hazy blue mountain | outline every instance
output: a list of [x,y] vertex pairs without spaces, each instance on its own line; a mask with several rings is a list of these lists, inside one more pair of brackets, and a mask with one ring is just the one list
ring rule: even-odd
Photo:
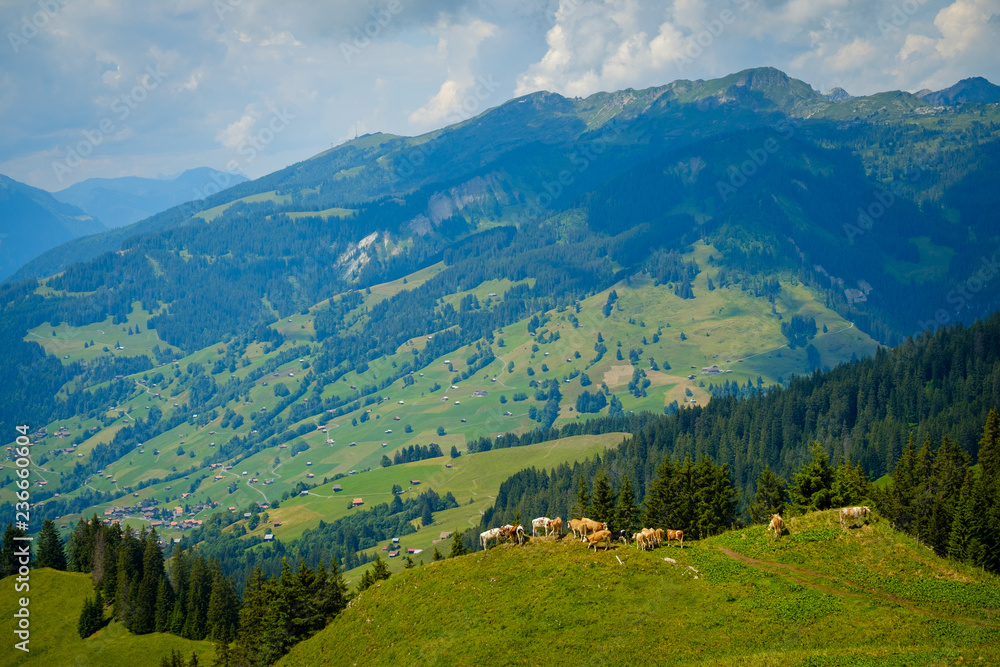
[[922,91],[917,95],[932,105],[955,105],[968,102],[981,103],[995,103],[1000,102],[1000,87],[981,77],[973,77],[960,81],[951,87],[932,92]]
[[[126,226],[182,203],[201,198],[207,186],[217,183],[227,187],[248,181],[244,175],[233,175],[204,167],[188,170],[173,179],[156,179],[136,177],[104,178],[94,178],[85,180],[53,194],[56,199],[74,205],[100,220],[110,228]],[[209,192],[216,191],[213,185]]]
[[0,175],[0,279],[7,278],[27,262],[42,253],[58,245],[79,237],[106,231],[106,227],[97,219],[74,206],[56,200],[49,193]]

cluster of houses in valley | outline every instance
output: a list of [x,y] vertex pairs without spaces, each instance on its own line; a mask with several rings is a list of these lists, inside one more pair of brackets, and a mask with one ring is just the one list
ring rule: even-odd
[[[218,507],[218,502],[206,503],[200,502],[192,506],[188,506],[186,511],[184,506],[176,506],[169,510],[159,509],[156,498],[147,498],[132,506],[113,506],[104,510],[103,515],[103,521],[108,524],[119,523],[126,519],[141,519],[148,522],[151,527],[160,530],[166,529],[183,530],[201,527],[203,522],[193,517],[203,510]],[[190,495],[183,494],[182,499]]]

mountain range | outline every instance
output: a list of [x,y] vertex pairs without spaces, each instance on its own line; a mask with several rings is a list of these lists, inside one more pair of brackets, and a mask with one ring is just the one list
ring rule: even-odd
[[[771,67],[716,78],[569,98],[543,91],[517,98],[463,122],[415,138],[371,133],[269,175],[47,251],[0,286],[0,397],[0,429],[30,423],[45,484],[32,492],[39,515],[71,522],[95,512],[190,535],[213,510],[286,503],[277,525],[255,523],[225,545],[263,543],[265,528],[284,541],[349,515],[332,484],[359,501],[416,479],[448,480],[457,498],[415,499],[406,512],[429,511],[474,524],[492,505],[500,481],[526,465],[527,453],[503,459],[490,442],[557,432],[559,445],[536,451],[539,466],[561,465],[616,438],[628,413],[699,415],[703,403],[764,395],[793,381],[868,356],[886,362],[878,348],[943,325],[971,322],[997,309],[994,266],[1000,238],[995,221],[1000,195],[991,182],[1000,159],[1000,104],[972,100],[973,92],[940,91],[947,104],[897,90],[854,98],[836,90],[825,95]],[[786,474],[805,460],[811,438],[848,457],[863,437],[843,429],[875,411],[847,389],[825,400],[839,417],[816,421],[811,398],[787,403],[761,440],[781,449],[773,464]],[[745,495],[753,490],[758,438],[746,432],[740,453],[719,446],[711,454],[739,467],[737,485]],[[865,445],[863,464],[876,477],[892,470],[899,448]],[[899,405],[875,436],[898,443],[912,417]],[[437,459],[453,448],[470,478],[452,477]],[[963,447],[981,425],[982,410],[961,420]],[[899,381],[914,401],[920,397],[916,369]],[[360,565],[372,554],[344,546],[345,564]],[[926,377],[949,376],[929,352]],[[10,484],[0,487],[0,502],[14,502]],[[603,427],[586,430],[592,416],[606,417]]]
[[6,278],[31,259],[58,245],[75,238],[104,231],[108,229],[100,221],[77,207],[57,200],[45,191],[20,183],[0,174],[0,268],[0,279]]
[[185,202],[202,198],[207,188],[212,192],[249,180],[242,174],[230,174],[203,167],[188,170],[173,178],[154,179],[137,177],[97,178],[87,179],[52,194],[58,200],[75,206],[101,221],[109,228],[123,227]]

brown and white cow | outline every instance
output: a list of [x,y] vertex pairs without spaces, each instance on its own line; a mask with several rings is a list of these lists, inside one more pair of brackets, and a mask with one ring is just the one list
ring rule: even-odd
[[852,526],[859,520],[863,520],[869,516],[871,512],[870,508],[866,506],[862,506],[860,507],[846,507],[840,509],[840,520],[843,528],[847,529],[847,523],[849,519]]
[[666,536],[668,543],[668,547],[670,542],[675,541],[679,542],[680,547],[683,548],[683,540],[684,534],[683,530],[669,530],[669,528],[666,532]]
[[494,541],[499,544],[499,540],[502,534],[502,528],[492,528],[480,534],[481,543],[484,550],[486,549],[489,542]]
[[573,533],[574,537],[578,538],[582,536],[583,526],[583,519],[570,519],[568,522],[568,526]]
[[588,543],[588,549],[592,546],[596,551],[599,544],[604,543],[607,545],[606,550],[610,548],[611,542],[611,531],[604,529],[603,530],[599,530],[587,536],[586,539]]
[[782,518],[779,514],[773,514],[767,530],[774,532],[776,538],[780,537],[785,530],[786,526]]
[[536,536],[538,528],[543,530],[543,534],[547,534],[551,519],[547,517],[540,517],[532,520],[532,537]]
[[585,537],[589,533],[593,533],[608,529],[607,524],[590,519],[584,516],[581,520],[583,528],[583,533]]

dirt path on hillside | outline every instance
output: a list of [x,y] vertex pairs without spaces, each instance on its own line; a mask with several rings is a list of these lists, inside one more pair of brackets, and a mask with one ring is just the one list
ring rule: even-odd
[[[898,596],[874,589],[867,589],[836,577],[815,572],[796,566],[782,563],[757,559],[739,553],[724,547],[717,547],[720,551],[729,557],[761,570],[784,576],[798,583],[830,594],[864,598],[875,596],[907,608],[912,611],[938,619],[956,621],[982,627],[1000,627],[994,624],[970,619],[934,613]],[[804,578],[811,577],[828,580],[841,585],[862,590],[867,592],[849,591],[828,586]]]

